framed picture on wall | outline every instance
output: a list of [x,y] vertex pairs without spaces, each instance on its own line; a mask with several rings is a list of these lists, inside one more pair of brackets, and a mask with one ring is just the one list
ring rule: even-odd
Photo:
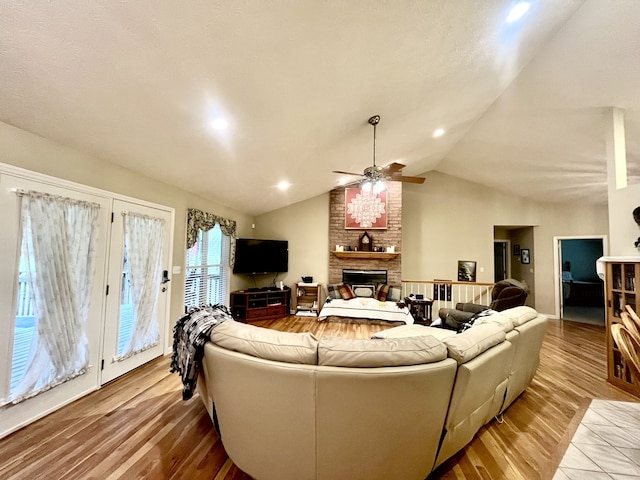
[[458,261],[458,281],[469,282],[476,282],[476,261]]
[[385,191],[378,193],[368,192],[364,191],[360,188],[345,188],[345,229],[387,229],[387,192]]
[[520,246],[519,244],[515,244],[513,247],[513,255],[516,256],[520,256]]
[[521,252],[521,262],[524,264],[530,264],[530,250],[528,249],[522,249]]

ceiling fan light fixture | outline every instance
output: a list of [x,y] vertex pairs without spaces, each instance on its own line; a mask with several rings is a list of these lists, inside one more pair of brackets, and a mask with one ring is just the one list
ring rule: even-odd
[[372,187],[372,190],[374,194],[378,194],[386,190],[386,186],[384,182],[382,180],[379,180],[375,181]]
[[368,193],[372,191],[373,187],[372,182],[368,180],[365,180],[361,185],[361,190],[364,192]]
[[216,130],[225,130],[229,127],[229,123],[225,118],[219,117],[211,121],[211,127]]
[[506,19],[506,23],[511,23],[515,22],[524,16],[529,9],[531,5],[528,1],[521,1],[514,5],[510,11]]

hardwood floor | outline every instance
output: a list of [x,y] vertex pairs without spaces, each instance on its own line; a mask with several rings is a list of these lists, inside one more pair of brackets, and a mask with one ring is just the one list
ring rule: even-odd
[[[228,458],[200,400],[196,397],[187,402],[181,401],[181,385],[178,375],[169,373],[169,356],[154,361],[0,441],[0,479],[168,479],[251,480]],[[481,429],[471,443],[430,475],[428,479],[493,479],[526,480],[551,478],[591,398],[638,401],[606,383],[604,327],[600,326],[551,320],[541,354],[541,365],[530,387],[505,413],[503,424],[494,421]],[[369,338],[372,333],[391,325],[369,325],[362,322],[318,322],[313,318],[288,317],[284,319],[257,323],[270,328],[292,331],[311,331],[317,336],[327,335]]]

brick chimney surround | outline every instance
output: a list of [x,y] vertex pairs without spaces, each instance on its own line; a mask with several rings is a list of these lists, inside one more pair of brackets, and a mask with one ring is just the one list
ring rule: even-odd
[[[373,248],[395,246],[395,253],[402,253],[402,182],[390,181],[387,184],[387,203],[386,207],[387,219],[387,229],[345,229],[345,188],[336,188],[330,192],[329,244],[331,249],[335,251],[336,245],[351,246],[352,248],[358,245],[359,238],[366,231],[372,238]],[[387,282],[392,285],[401,285],[401,254],[391,260],[371,259],[342,259],[331,253],[329,257],[329,283],[340,283],[342,279],[342,269],[372,270],[387,270]]]

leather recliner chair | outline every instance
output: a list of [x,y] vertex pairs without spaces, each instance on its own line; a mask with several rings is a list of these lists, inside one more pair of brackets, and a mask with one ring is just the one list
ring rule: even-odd
[[442,327],[457,330],[465,323],[469,321],[475,314],[488,309],[497,311],[501,311],[525,304],[529,291],[528,286],[514,279],[508,279],[497,282],[494,286],[492,293],[492,301],[489,306],[471,303],[457,303],[455,309],[443,308],[439,309],[439,316],[442,320]]

